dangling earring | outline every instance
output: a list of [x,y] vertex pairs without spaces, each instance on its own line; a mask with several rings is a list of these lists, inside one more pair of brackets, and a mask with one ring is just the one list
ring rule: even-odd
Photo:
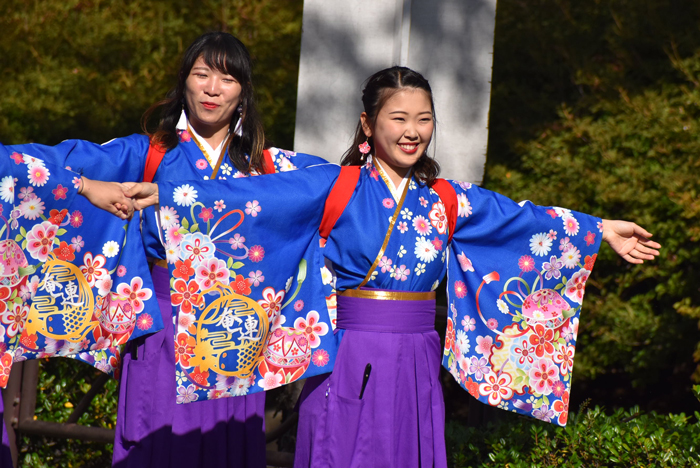
[[366,141],[359,145],[358,146],[359,150],[363,155],[363,160],[366,156],[366,155],[370,153],[371,149],[371,147],[368,142],[368,138],[367,137]]
[[239,118],[235,127],[234,132],[237,136],[242,137],[242,133],[243,113],[243,108],[242,104],[239,104],[237,111],[239,114]]

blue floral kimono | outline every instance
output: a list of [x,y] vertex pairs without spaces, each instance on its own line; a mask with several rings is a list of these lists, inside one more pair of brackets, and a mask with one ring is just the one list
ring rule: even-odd
[[[332,370],[333,374],[304,392],[297,448],[297,465],[363,466],[417,466],[422,463],[445,467],[444,412],[437,370],[440,361],[472,396],[488,404],[562,425],[566,423],[575,341],[584,289],[600,244],[600,219],[560,208],[520,204],[468,183],[452,182],[458,201],[456,228],[450,243],[445,205],[434,190],[408,177],[397,190],[372,161],[363,168],[354,193],[326,242],[317,235],[324,203],[339,174],[338,166],[320,166],[292,173],[241,180],[230,185],[213,182],[160,182],[161,216],[168,220],[162,226],[173,255],[171,291],[174,305],[178,307],[176,356],[179,402],[221,397],[220,382],[236,379],[236,394],[252,393]],[[448,272],[448,326],[445,346],[439,345],[436,332],[422,329],[434,319],[434,304],[413,319],[381,306],[381,299],[402,301],[412,293],[429,294]],[[372,296],[373,300],[358,307],[355,296]],[[372,365],[370,378],[362,379],[368,363]],[[360,286],[369,293],[351,292]]]
[[[115,467],[148,466],[171,467],[219,467],[236,466],[265,467],[264,394],[259,394],[248,398],[210,401],[196,407],[175,405],[185,397],[176,392],[174,366],[177,354],[173,329],[174,316],[179,308],[178,296],[170,297],[170,286],[177,278],[170,279],[165,268],[154,266],[152,276],[155,283],[153,297],[158,303],[152,315],[165,325],[165,330],[130,342],[123,357],[119,407],[113,461]],[[53,147],[38,145],[23,145],[12,148],[17,151],[26,151],[71,168],[92,179],[116,181],[142,180],[150,140],[144,135],[133,135],[100,145],[72,139]],[[179,145],[165,154],[153,180],[206,180],[213,178],[226,181],[245,176],[231,166],[225,157],[219,165],[210,148],[189,129],[184,117],[178,125]],[[297,168],[326,162],[320,158],[269,148],[275,171],[290,171]],[[149,257],[174,262],[169,240],[173,234],[166,229],[161,236],[144,236],[145,249]],[[142,218],[143,229],[150,232],[158,231],[155,212],[153,208],[144,211]],[[215,204],[191,224],[205,223],[220,207]],[[234,395],[235,381],[220,382],[221,394]],[[163,226],[169,226],[168,212],[161,210]],[[94,356],[83,352],[79,357],[89,362]],[[91,224],[93,231],[99,224]]]

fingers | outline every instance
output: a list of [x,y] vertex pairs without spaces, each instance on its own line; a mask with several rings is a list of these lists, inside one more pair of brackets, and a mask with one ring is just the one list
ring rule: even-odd
[[142,184],[133,182],[126,182],[121,184],[125,197],[132,198],[140,193],[142,189]]
[[634,234],[641,237],[646,238],[647,240],[653,236],[653,234],[649,232],[645,229],[635,223],[631,223],[632,226],[634,230]]

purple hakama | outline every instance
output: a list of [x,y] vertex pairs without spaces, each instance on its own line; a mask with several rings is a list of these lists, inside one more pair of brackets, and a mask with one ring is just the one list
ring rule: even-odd
[[0,468],[12,468],[13,466],[11,454],[11,450],[9,444],[9,440],[7,431],[4,420],[4,402],[2,397],[0,397],[0,422],[2,422],[2,443],[0,446]]
[[[444,433],[445,419],[443,398],[439,375],[442,348],[438,334],[434,329],[435,300],[382,300],[338,295],[337,332],[344,333],[332,374],[309,379],[300,398],[300,414],[294,467],[430,467],[443,468],[447,466]],[[363,396],[359,400],[365,368],[369,362],[372,368]],[[426,297],[429,293],[395,292],[402,296]],[[361,291],[371,294],[376,291]]]
[[128,349],[124,354],[113,461],[114,468],[142,468],[147,467],[170,468],[225,468],[264,468],[265,464],[264,392],[247,396],[210,400],[185,404],[176,404],[175,367],[173,320],[168,271],[157,266],[153,270],[153,279],[165,329],[138,341],[137,360]]

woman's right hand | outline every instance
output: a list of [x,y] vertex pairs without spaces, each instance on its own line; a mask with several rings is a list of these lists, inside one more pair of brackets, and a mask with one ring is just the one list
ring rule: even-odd
[[127,182],[121,184],[124,196],[130,198],[134,209],[139,211],[150,206],[159,204],[159,198],[158,185],[154,183],[144,182],[137,183],[133,182]]
[[130,219],[133,214],[134,208],[132,201],[124,195],[121,184],[114,182],[105,182],[97,180],[92,180],[82,176],[79,194],[85,197],[94,205],[124,220]]

